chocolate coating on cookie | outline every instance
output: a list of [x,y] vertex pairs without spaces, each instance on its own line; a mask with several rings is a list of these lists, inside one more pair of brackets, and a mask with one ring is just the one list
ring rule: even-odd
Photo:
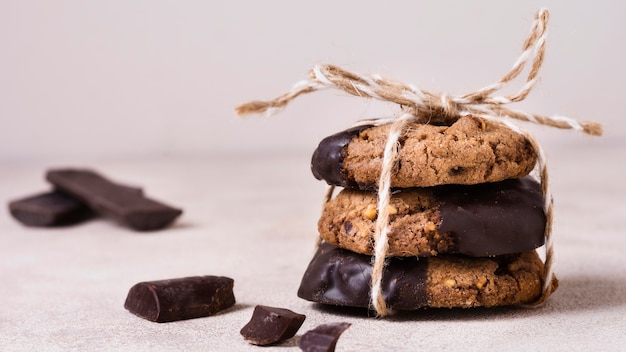
[[[426,258],[390,258],[384,270],[382,290],[387,306],[395,310],[413,310],[426,307],[447,308],[460,307],[465,308],[482,306],[487,307],[511,305],[531,302],[540,295],[542,283],[543,264],[535,250],[521,253],[487,258],[474,258],[458,255],[448,255]],[[371,257],[336,248],[326,243],[322,243],[315,254],[304,275],[297,296],[310,301],[329,305],[370,308]]]
[[540,184],[530,177],[520,179],[508,180],[496,183],[470,186],[454,186],[440,187],[435,192],[442,203],[439,208],[441,221],[438,231],[452,236],[454,245],[450,252],[466,254],[472,256],[489,256],[520,252],[537,248],[544,244],[544,236],[546,219],[543,207],[543,201]]
[[[520,252],[533,249],[543,245],[546,219],[543,208],[543,201],[540,184],[529,176],[524,178],[477,185],[448,185],[424,188],[397,189],[391,196],[387,256],[433,256],[449,253],[457,253],[478,257],[492,256]],[[377,193],[350,189],[344,189],[333,199],[326,203],[318,224],[319,235],[330,244],[359,253],[371,255],[373,251],[373,237],[376,218]]]
[[[370,305],[371,257],[364,255],[360,255],[344,250],[336,248],[326,243],[322,243],[318,249],[304,275],[298,293],[298,297],[314,302],[342,306],[361,307],[366,308]],[[392,259],[384,270],[382,285],[385,300],[391,308],[402,310],[413,310],[426,305],[426,261],[419,261],[415,258],[406,258],[402,259]]]
[[343,162],[345,151],[345,147],[349,144],[353,137],[357,136],[363,130],[372,126],[370,125],[363,125],[354,127],[327,137],[322,140],[312,156],[311,165],[312,172],[316,179],[325,181],[330,184],[345,187],[358,187],[355,183],[348,180],[343,172]]

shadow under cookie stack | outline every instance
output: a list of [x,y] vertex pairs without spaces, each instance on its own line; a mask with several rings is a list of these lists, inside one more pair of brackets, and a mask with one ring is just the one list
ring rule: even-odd
[[368,308],[383,316],[393,311],[446,307],[489,307],[533,303],[541,297],[544,277],[544,265],[535,249],[544,245],[546,221],[541,185],[529,174],[536,165],[538,156],[531,142],[526,137],[501,123],[468,115],[447,126],[410,122],[398,139],[398,149],[390,177],[391,194],[388,205],[387,244],[379,290],[384,301],[384,309],[374,306],[372,299],[372,269],[376,243],[374,235],[378,213],[378,187],[390,125],[363,125],[349,129],[323,139],[313,154],[311,168],[316,178],[343,189],[325,203],[318,225],[321,242],[302,279],[297,296],[310,301],[328,305]]

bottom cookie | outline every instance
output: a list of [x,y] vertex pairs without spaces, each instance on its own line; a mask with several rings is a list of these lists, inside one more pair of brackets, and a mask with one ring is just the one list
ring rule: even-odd
[[[484,258],[475,258],[457,255],[446,255],[424,258],[390,258],[383,274],[382,290],[387,306],[395,310],[413,310],[421,308],[486,307],[514,305],[532,302],[540,297],[544,264],[534,250],[521,253]],[[334,247],[322,242],[304,274],[298,293],[298,297],[311,301],[324,304],[368,308],[370,304],[371,256],[359,254]]]

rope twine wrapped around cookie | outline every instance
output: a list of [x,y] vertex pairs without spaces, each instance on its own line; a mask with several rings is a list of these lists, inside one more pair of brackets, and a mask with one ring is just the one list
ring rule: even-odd
[[[531,134],[509,121],[515,119],[565,129],[574,129],[596,137],[602,134],[602,126],[594,122],[580,122],[565,116],[545,116],[511,109],[504,106],[524,100],[537,82],[537,77],[543,63],[546,44],[546,35],[549,13],[545,8],[536,13],[529,35],[522,46],[522,52],[510,70],[495,83],[461,96],[452,96],[444,93],[438,94],[419,89],[413,85],[384,78],[379,75],[364,75],[348,71],[333,65],[317,65],[310,72],[311,80],[297,82],[290,91],[270,101],[253,101],[238,106],[235,111],[240,115],[259,113],[273,114],[300,95],[328,88],[338,89],[351,95],[396,103],[402,107],[402,113],[395,117],[369,120],[355,124],[391,125],[383,155],[381,175],[378,184],[377,220],[375,225],[373,265],[371,279],[371,305],[380,317],[391,313],[384,300],[381,285],[388,245],[387,233],[390,215],[391,177],[398,155],[398,141],[409,123],[450,125],[463,116],[472,115],[502,124],[525,136],[534,148],[538,156],[537,169],[542,189],[546,219],[545,236],[545,258],[542,293],[538,300],[527,306],[539,306],[556,290],[557,283],[553,273],[553,261],[554,253],[552,237],[553,201],[548,184],[548,173],[543,150]],[[532,64],[525,83],[515,94],[499,96],[492,95],[521,74],[529,60]],[[331,199],[335,187],[329,186],[325,196],[326,201]]]

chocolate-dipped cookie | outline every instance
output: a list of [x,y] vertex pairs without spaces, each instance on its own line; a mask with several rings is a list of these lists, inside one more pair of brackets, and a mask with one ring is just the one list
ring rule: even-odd
[[[391,186],[400,188],[417,187],[426,187],[444,184],[475,184],[501,181],[506,179],[523,177],[532,170],[537,160],[537,156],[531,144],[526,137],[501,124],[471,116],[464,116],[450,126],[440,126],[429,124],[410,124],[399,140],[400,146],[398,158],[391,176]],[[312,158],[311,167],[315,177],[332,185],[363,189],[375,189],[379,179],[384,148],[391,125],[373,126],[364,125],[347,130],[328,137],[321,141]]]
[[[474,258],[458,255],[448,255],[424,258],[391,258],[384,270],[381,288],[387,306],[394,310],[413,310],[422,308],[487,307],[513,305],[531,302],[538,298],[541,292],[544,265],[535,251],[527,251],[522,253],[484,258]],[[309,301],[331,305],[370,308],[371,257],[334,247],[326,243],[322,243],[307,268],[298,291],[298,296]]]
[[[432,256],[445,253],[458,253],[479,257],[516,253],[537,248],[544,244],[545,218],[540,185],[531,177],[470,186],[451,185],[423,188],[396,189],[391,196],[387,256]],[[320,236],[329,244],[363,254],[372,254],[376,216],[377,194],[367,191],[344,189],[334,198],[325,204],[318,226]]]

